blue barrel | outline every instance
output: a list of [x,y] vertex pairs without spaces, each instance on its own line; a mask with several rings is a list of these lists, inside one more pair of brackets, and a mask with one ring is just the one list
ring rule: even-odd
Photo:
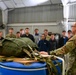
[[52,61],[55,66],[57,70],[57,75],[62,75],[62,60],[56,59],[58,60],[54,60]]
[[[25,65],[15,62],[0,62],[0,75],[48,75],[48,71],[46,67],[46,63],[42,63],[38,62],[33,63],[30,65]],[[62,61],[58,59],[59,60],[54,60],[53,62],[55,66],[56,67],[58,72],[57,75],[62,75],[62,68],[61,70],[62,66]],[[60,66],[58,64],[59,62],[61,65],[61,69]],[[58,62],[58,63],[57,64],[57,62]]]
[[46,75],[47,74],[46,69],[46,63],[41,63],[35,62],[37,63],[31,63],[33,64],[26,66],[28,65],[19,64],[21,63],[11,62],[2,62],[4,63],[0,62],[0,75]]

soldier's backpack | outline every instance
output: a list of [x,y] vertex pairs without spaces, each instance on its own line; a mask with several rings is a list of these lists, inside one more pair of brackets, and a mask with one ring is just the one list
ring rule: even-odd
[[0,55],[9,56],[13,56],[22,57],[26,55],[25,53],[27,53],[27,56],[28,54],[31,58],[30,49],[29,47],[31,47],[34,51],[37,47],[37,45],[28,38],[5,38],[2,42],[2,46],[0,48]]
[[[0,45],[0,55],[2,55],[10,57],[10,59],[13,58],[9,56],[23,57],[27,56],[25,55],[27,54],[31,60],[32,57],[34,61],[35,60],[36,60],[40,62],[46,62],[47,67],[48,71],[48,75],[59,75],[59,74],[55,65],[53,64],[52,59],[55,59],[52,57],[42,57],[40,53],[39,54],[38,50],[36,54],[35,51],[32,50],[35,50],[37,48],[36,44],[31,41],[30,39],[26,38],[6,38],[2,41],[2,45]],[[9,61],[7,59],[9,58],[6,57],[2,57],[1,56],[0,61],[4,62],[2,61]],[[61,69],[61,65],[59,62],[58,64]]]

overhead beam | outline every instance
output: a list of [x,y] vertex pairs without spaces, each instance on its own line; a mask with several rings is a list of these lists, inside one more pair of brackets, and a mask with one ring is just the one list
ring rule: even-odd
[[8,10],[3,10],[2,13],[3,24],[7,24],[8,20]]
[[72,2],[68,2],[67,5],[72,5],[76,4],[76,1]]
[[50,3],[53,4],[51,0],[50,1]]
[[5,25],[5,29],[3,29],[3,35],[5,38],[7,28],[8,16],[8,10],[3,10],[2,12],[2,16],[3,24]]
[[8,7],[3,0],[2,1],[8,10]]
[[21,0],[24,6],[25,6],[25,2],[24,4],[23,0]]

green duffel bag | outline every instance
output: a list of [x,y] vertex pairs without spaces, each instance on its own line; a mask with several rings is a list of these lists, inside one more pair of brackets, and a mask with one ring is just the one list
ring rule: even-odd
[[28,38],[5,38],[2,42],[2,46],[0,46],[0,55],[8,56],[12,56],[21,57],[26,56],[26,54],[30,56],[31,58],[31,53],[30,55],[31,51],[30,49],[31,47],[34,51],[37,47],[38,49],[37,45]]

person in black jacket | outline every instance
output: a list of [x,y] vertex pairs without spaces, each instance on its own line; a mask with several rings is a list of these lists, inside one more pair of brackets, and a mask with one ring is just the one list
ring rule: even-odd
[[65,45],[68,40],[68,37],[66,35],[66,31],[64,29],[62,32],[62,36],[59,40],[59,47],[61,47]]
[[4,38],[2,36],[3,34],[1,30],[0,33],[0,40],[1,42]]
[[33,35],[29,33],[29,28],[26,28],[25,30],[25,34],[24,34],[20,37],[26,37],[30,39],[34,42],[35,42]]
[[50,42],[50,51],[55,50],[57,47],[57,42],[55,38],[55,35],[52,33],[50,37],[49,44]]
[[46,38],[45,34],[42,34],[41,37],[41,39],[38,44],[39,50],[40,51],[44,51],[48,52],[50,48],[50,44],[49,41],[46,40]]

